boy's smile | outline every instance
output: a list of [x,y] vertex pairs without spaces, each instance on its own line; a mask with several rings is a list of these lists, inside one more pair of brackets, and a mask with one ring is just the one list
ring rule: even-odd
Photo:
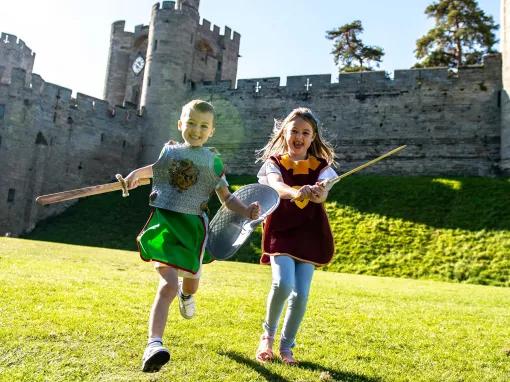
[[178,123],[178,128],[181,133],[184,140],[188,144],[193,147],[201,147],[207,141],[214,131],[214,115],[209,112],[201,112],[194,110],[190,110],[188,114],[181,118]]

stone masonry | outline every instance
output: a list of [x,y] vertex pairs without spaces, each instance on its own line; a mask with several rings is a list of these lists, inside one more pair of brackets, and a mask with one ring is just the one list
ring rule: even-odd
[[176,127],[181,106],[190,99],[202,98],[212,102],[217,110],[216,133],[210,141],[222,154],[229,173],[254,175],[259,167],[255,162],[255,151],[264,146],[273,127],[273,118],[283,118],[294,107],[309,106],[318,114],[328,137],[336,147],[340,172],[347,170],[401,144],[407,144],[408,148],[395,157],[370,168],[364,172],[391,175],[490,176],[509,173],[510,169],[510,104],[508,94],[510,73],[509,18],[510,0],[502,0],[502,55],[485,56],[483,65],[463,68],[452,74],[446,68],[397,70],[391,79],[383,72],[345,73],[332,83],[331,75],[308,75],[287,77],[286,86],[281,86],[280,77],[236,80],[240,35],[226,26],[221,34],[220,28],[206,20],[200,21],[199,0],[163,1],[153,6],[149,25],[136,26],[134,32],[125,31],[125,21],[113,22],[103,101],[80,93],[73,99],[71,90],[46,82],[32,71],[35,55],[17,36],[2,33],[0,43],[0,160],[5,172],[0,183],[0,234],[10,233],[16,235],[32,229],[39,220],[63,211],[71,202],[44,207],[35,204],[33,199],[38,195],[112,181],[116,173],[127,174],[131,169],[154,162],[165,140],[180,138]]

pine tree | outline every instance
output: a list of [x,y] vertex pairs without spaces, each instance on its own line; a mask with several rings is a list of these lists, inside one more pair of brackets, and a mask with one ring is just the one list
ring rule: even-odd
[[493,47],[497,41],[494,32],[499,28],[494,23],[492,16],[488,16],[479,8],[476,0],[440,0],[434,2],[425,9],[425,14],[430,18],[435,18],[435,27],[428,31],[428,33],[417,40],[415,54],[420,61],[414,67],[422,67],[445,66],[451,68],[457,68],[467,65],[480,64],[484,54],[494,53]]
[[378,67],[384,55],[383,49],[379,47],[365,45],[362,41],[359,36],[363,31],[362,23],[359,19],[335,29],[327,32],[326,38],[334,41],[334,47],[331,53],[334,55],[334,63],[339,66],[339,71],[351,72],[364,71],[368,71],[372,70],[372,63]]

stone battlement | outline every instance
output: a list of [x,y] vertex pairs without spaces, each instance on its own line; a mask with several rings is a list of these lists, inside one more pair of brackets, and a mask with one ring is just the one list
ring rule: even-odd
[[224,32],[222,35],[220,32],[220,27],[214,24],[211,30],[211,22],[204,18],[199,25],[198,29],[199,33],[203,35],[217,40],[223,37],[227,41],[233,41],[236,43],[240,43],[240,34],[234,31],[233,34],[231,28],[227,26],[224,27]]
[[0,50],[9,49],[9,50],[13,49],[22,52],[23,55],[35,57],[35,53],[31,49],[27,47],[24,41],[20,39],[15,35],[2,32],[0,38]]
[[395,71],[392,79],[385,71],[379,71],[355,73],[339,73],[338,82],[332,82],[331,74],[317,74],[293,76],[286,77],[286,85],[282,86],[280,77],[255,78],[238,80],[236,88],[232,87],[230,81],[206,82],[196,86],[206,88],[212,91],[237,90],[244,91],[251,91],[262,94],[273,90],[294,92],[299,91],[312,93],[315,91],[324,90],[342,93],[351,93],[366,89],[385,91],[405,90],[418,87],[428,83],[450,85],[468,82],[478,79],[483,89],[482,81],[496,81],[500,80],[501,58],[499,54],[485,56],[483,65],[470,66],[459,69],[457,73],[452,72],[445,68],[408,69]]

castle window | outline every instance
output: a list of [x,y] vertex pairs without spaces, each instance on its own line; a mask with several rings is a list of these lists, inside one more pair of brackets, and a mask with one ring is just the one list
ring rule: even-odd
[[149,77],[148,80],[148,87],[152,86],[151,85],[151,77]]
[[156,51],[157,50],[158,40],[155,40],[154,47],[154,51]]
[[4,104],[0,104],[0,119],[3,119],[5,114],[5,106]]
[[126,146],[126,142],[127,141],[123,140],[122,147],[125,148]]
[[103,142],[104,142],[105,137],[103,132],[100,137],[100,141]]
[[185,72],[183,79],[183,83],[186,83],[187,77]]
[[36,137],[35,143],[36,145],[40,145],[47,146],[48,145],[47,141],[44,136],[41,132],[38,132],[38,133]]
[[8,191],[7,202],[11,203],[14,202],[15,196],[15,189],[10,188]]

